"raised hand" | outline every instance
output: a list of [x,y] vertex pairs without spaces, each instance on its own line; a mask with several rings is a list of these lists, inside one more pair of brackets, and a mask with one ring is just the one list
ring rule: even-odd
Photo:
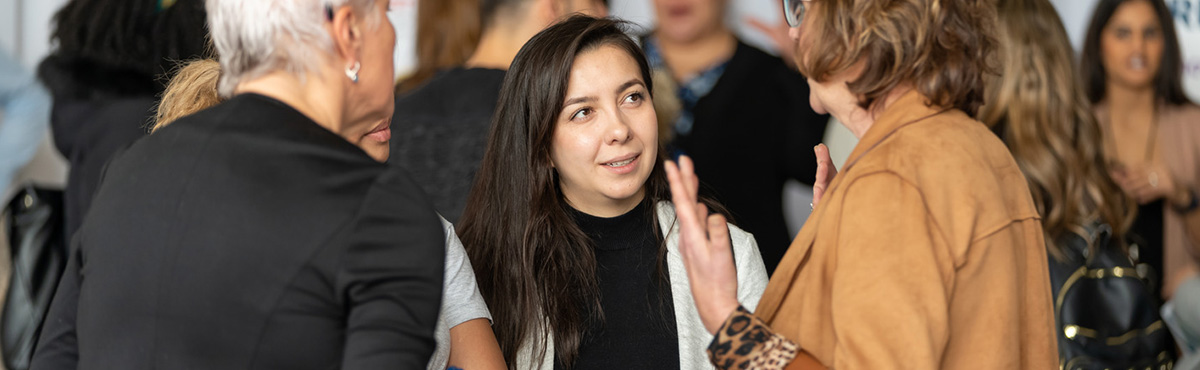
[[812,204],[814,208],[819,202],[829,185],[837,174],[837,170],[832,161],[828,148],[823,144],[818,144],[814,149],[814,153],[817,159],[817,169],[813,189],[813,200]]
[[678,165],[670,161],[665,164],[679,227],[680,239],[679,248],[685,265],[693,296],[703,323],[710,333],[715,333],[729,315],[733,313],[739,305],[737,301],[737,279],[728,228],[725,217],[719,214],[709,215],[706,206],[698,202],[698,179],[694,172],[692,161],[686,156],[680,156]]

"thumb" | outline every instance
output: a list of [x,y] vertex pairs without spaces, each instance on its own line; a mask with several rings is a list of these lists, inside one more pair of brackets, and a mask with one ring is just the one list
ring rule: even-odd
[[833,163],[827,147],[823,144],[819,144],[813,148],[817,163],[817,170],[816,170],[814,187],[819,186],[823,188],[827,185],[833,176],[836,175],[837,171]]
[[813,205],[818,204],[824,193],[833,175],[836,175],[836,169],[833,165],[827,147],[823,144],[819,144],[813,148],[817,163],[817,167],[813,187]]

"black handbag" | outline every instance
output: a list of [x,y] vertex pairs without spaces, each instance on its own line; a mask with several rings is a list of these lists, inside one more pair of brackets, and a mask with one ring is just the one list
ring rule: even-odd
[[1160,315],[1161,302],[1153,290],[1155,273],[1146,264],[1138,264],[1120,244],[1113,241],[1111,227],[1101,224],[1090,228],[1091,239],[1096,245],[1094,252],[1088,248],[1089,242],[1078,235],[1070,234],[1061,240],[1064,258],[1059,260],[1051,256],[1049,260],[1061,369],[1172,369],[1175,358],[1175,344]]
[[68,247],[64,236],[63,205],[63,193],[59,190],[53,190],[27,185],[20,190],[8,204],[7,234],[9,239],[12,266],[9,286],[0,318],[0,348],[3,352],[4,364],[10,370],[23,370],[28,369],[44,316],[47,312],[68,257]]

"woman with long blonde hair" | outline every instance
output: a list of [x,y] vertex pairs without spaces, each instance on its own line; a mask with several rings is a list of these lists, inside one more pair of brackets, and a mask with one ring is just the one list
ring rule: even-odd
[[1091,112],[1091,106],[1077,80],[1069,41],[1052,5],[1046,0],[999,0],[998,5],[999,16],[998,30],[1002,51],[997,53],[1003,72],[988,84],[986,103],[978,117],[1001,135],[1026,177],[1041,216],[1049,252],[1057,258],[1063,257],[1060,242],[1068,233],[1086,237],[1088,226],[1098,221],[1112,226],[1114,236],[1120,238],[1128,228],[1134,215],[1134,204],[1108,175],[1104,156],[1102,132]]
[[1158,300],[1151,284],[1124,275],[1125,271],[1146,278],[1124,243],[1137,209],[1133,199],[1125,195],[1106,169],[1103,133],[1076,73],[1068,36],[1049,0],[1001,0],[997,1],[1000,74],[989,81],[980,118],[1004,139],[1027,181],[1042,223],[1050,270],[1060,367],[1065,369],[1092,368],[1158,368],[1172,364],[1174,347],[1168,333],[1161,329]]

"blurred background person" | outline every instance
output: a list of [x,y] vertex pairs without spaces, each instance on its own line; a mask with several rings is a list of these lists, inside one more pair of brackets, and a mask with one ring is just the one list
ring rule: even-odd
[[1189,101],[1182,88],[1182,57],[1171,15],[1162,0],[1102,0],[1097,5],[1086,34],[1081,61],[1081,71],[1087,97],[1095,106],[1095,114],[1106,135],[1106,153],[1112,176],[1125,192],[1140,204],[1131,232],[1140,239],[1131,249],[1132,255],[1138,262],[1149,264],[1161,278],[1159,289],[1163,298],[1170,298],[1176,286],[1188,277],[1196,275],[1200,249],[1188,242],[1184,218],[1195,213],[1200,204],[1197,190],[1200,185],[1200,116],[1200,107]]
[[656,71],[656,107],[659,111],[662,139],[668,142],[668,149],[689,155],[695,160],[697,173],[716,199],[727,207],[734,223],[756,236],[767,270],[772,273],[788,248],[790,236],[784,216],[782,196],[785,182],[791,178],[812,186],[817,162],[811,151],[796,148],[811,148],[822,142],[828,118],[797,102],[806,101],[809,91],[804,78],[781,60],[739,40],[724,23],[728,0],[655,0],[656,29],[641,39],[650,64]]
[[68,266],[54,300],[34,358],[33,369],[117,368],[124,369],[177,368],[412,369],[425,367],[434,349],[434,335],[443,284],[444,232],[422,192],[402,170],[385,165],[393,103],[393,27],[385,16],[388,0],[208,0],[211,36],[220,57],[219,105],[177,121],[132,145],[109,164],[89,216],[77,234]]
[[[491,316],[477,286],[475,275],[465,251],[455,232],[453,225],[443,219],[443,230],[445,234],[446,260],[442,303],[435,332],[436,349],[428,364],[428,370],[445,369],[449,366],[472,370],[505,369],[503,359],[490,325]],[[157,109],[155,122],[152,132],[159,130],[178,119],[215,105],[221,102],[217,89],[220,67],[217,61],[205,59],[190,62],[179,70],[172,78]]]
[[39,67],[38,76],[54,96],[51,121],[54,143],[70,164],[64,201],[67,238],[71,237],[80,225],[98,185],[103,167],[114,154],[145,135],[152,118],[154,105],[166,82],[161,76],[172,70],[178,61],[190,59],[204,55],[206,33],[204,0],[161,1],[157,0],[71,0],[55,15],[53,39],[57,46]]
[[[712,339],[698,319],[679,252],[675,216],[670,204],[651,93],[653,84],[643,53],[615,20],[575,16],[538,34],[517,55],[504,81],[484,158],[458,230],[479,277],[481,291],[492,309],[495,331],[507,363],[514,369],[710,369],[703,350]],[[737,298],[753,307],[768,279],[752,235],[733,227],[726,236],[733,242],[730,250],[736,257]]]
[[410,74],[399,81],[396,92],[399,97],[424,84],[437,73],[448,68],[461,66],[473,53],[479,41],[481,31],[480,0],[417,0],[417,9],[415,49],[416,67]]
[[[979,117],[1003,138],[1026,178],[1043,225],[1055,308],[1060,368],[1066,369],[1101,368],[1157,368],[1170,367],[1176,353],[1171,336],[1161,325],[1160,300],[1150,285],[1138,278],[1137,270],[1129,255],[1124,238],[1136,212],[1136,205],[1109,176],[1102,130],[1097,123],[1078,76],[1068,35],[1049,0],[998,0],[999,75],[989,80],[987,92]],[[1086,271],[1119,271],[1123,272],[1079,279]],[[1114,345],[1108,338],[1124,336],[1124,341]]]
[[[16,60],[6,50],[0,49],[0,125],[0,195],[7,194],[6,189],[11,186],[16,174],[33,156],[49,122],[50,108],[50,97],[44,87]],[[2,203],[8,199],[0,199]]]
[[[457,222],[462,212],[486,145],[486,137],[505,72],[515,55],[532,36],[562,17],[577,12],[601,16],[607,15],[607,8],[603,0],[445,0],[435,7],[447,10],[440,27],[460,29],[453,31],[421,27],[418,32],[418,51],[440,50],[447,54],[447,62],[459,51],[474,50],[461,65],[448,66],[434,63],[440,70],[426,83],[412,92],[398,98],[393,128],[398,134],[392,142],[394,156],[391,162],[408,170],[430,196],[435,208],[450,221]],[[479,44],[470,49],[466,43],[472,37],[452,37],[443,32],[466,32],[479,26],[471,22],[482,22]],[[473,21],[471,6],[474,2],[479,4],[479,21]],[[437,46],[427,46],[440,41],[446,42]]]
[[863,369],[902,367],[926,369],[1050,369],[1056,365],[1053,312],[1044,237],[1029,187],[1008,149],[986,126],[973,119],[985,96],[985,77],[993,72],[995,5],[993,0],[913,0],[787,1],[785,11],[797,46],[796,64],[809,79],[812,109],[831,114],[860,138],[847,164],[831,183],[780,265],[754,313],[738,305],[732,262],[721,215],[709,215],[695,202],[699,184],[688,157],[666,165],[680,225],[680,248],[699,312],[708,331],[718,334],[708,352],[717,368],[818,368]]

